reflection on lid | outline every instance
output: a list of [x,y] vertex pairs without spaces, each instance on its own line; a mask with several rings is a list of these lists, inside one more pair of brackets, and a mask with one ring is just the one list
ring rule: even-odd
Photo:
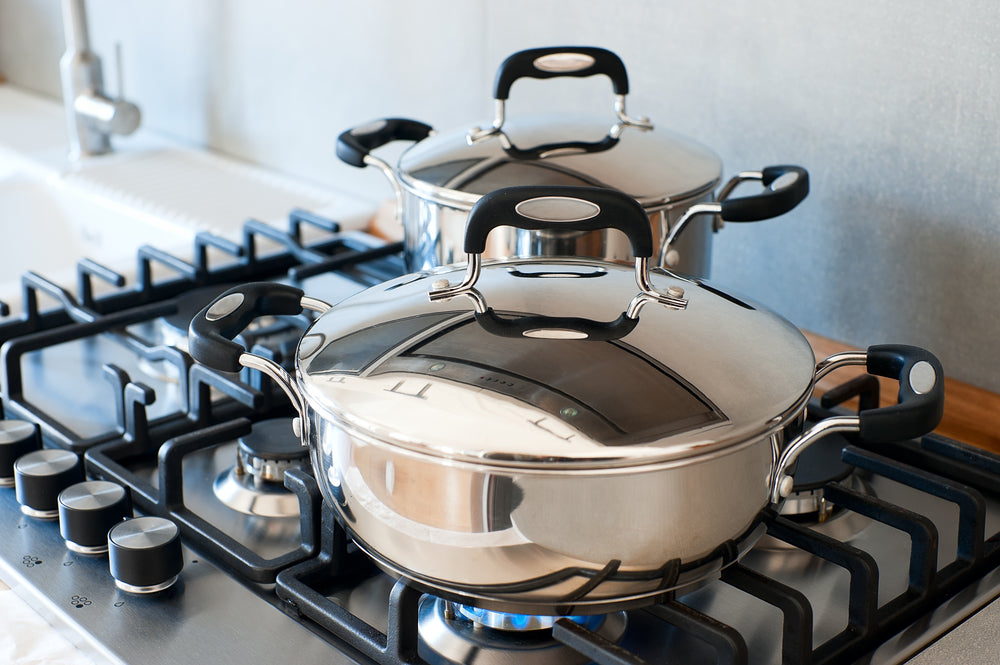
[[[666,367],[627,343],[627,338],[608,341],[502,337],[490,334],[468,316],[452,312],[418,316],[376,326],[334,342],[315,358],[309,370],[360,373],[373,377],[390,374],[413,377],[418,384],[421,377],[442,379],[517,400],[540,412],[538,427],[547,431],[579,432],[600,445],[619,446],[645,442],[727,420],[700,392]],[[490,456],[503,457],[501,452]]]
[[447,188],[482,195],[503,187],[518,185],[584,186],[608,186],[602,182],[583,173],[556,164],[537,161],[517,161],[485,159],[462,159],[414,170],[413,175],[419,180]]

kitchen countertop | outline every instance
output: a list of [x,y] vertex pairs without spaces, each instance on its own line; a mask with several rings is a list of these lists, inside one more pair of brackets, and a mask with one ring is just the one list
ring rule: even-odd
[[69,642],[0,579],[0,653],[0,661],[6,665],[105,665],[106,661],[93,660]]
[[1000,599],[988,605],[931,645],[925,650],[906,663],[906,665],[994,665],[1000,661]]

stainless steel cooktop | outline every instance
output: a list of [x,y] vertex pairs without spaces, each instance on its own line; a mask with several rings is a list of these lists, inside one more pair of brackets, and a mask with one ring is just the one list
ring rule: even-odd
[[[767,535],[750,554],[701,587],[672,595],[659,604],[595,619],[557,619],[554,627],[523,631],[491,629],[477,611],[432,598],[381,571],[349,542],[320,497],[307,462],[271,448],[293,415],[281,392],[251,372],[224,376],[191,363],[177,330],[193,304],[185,295],[197,291],[220,292],[231,282],[264,279],[290,281],[331,302],[403,271],[397,248],[362,234],[341,234],[332,223],[294,217],[288,234],[250,224],[241,247],[202,237],[200,242],[223,248],[231,260],[182,262],[154,254],[146,259],[171,266],[172,276],[91,298],[85,289],[70,295],[32,276],[26,283],[55,303],[0,321],[3,422],[37,423],[46,447],[69,450],[81,457],[88,476],[126,486],[137,514],[167,519],[180,533],[183,567],[174,584],[153,594],[129,593],[115,584],[107,554],[85,555],[68,549],[57,521],[23,515],[15,488],[0,486],[0,577],[78,645],[114,663],[129,665],[183,662],[254,663],[446,663],[450,662],[615,663],[903,663],[1000,593],[1000,458],[934,435],[870,449],[849,438],[832,444],[795,477],[806,488],[787,505],[797,513],[770,517]],[[282,362],[309,321],[293,319],[267,321],[252,332],[251,344]],[[324,229],[318,240],[305,243],[296,229],[305,222]],[[536,617],[506,618],[508,628],[536,625]],[[264,253],[252,239],[267,238],[274,247]]]

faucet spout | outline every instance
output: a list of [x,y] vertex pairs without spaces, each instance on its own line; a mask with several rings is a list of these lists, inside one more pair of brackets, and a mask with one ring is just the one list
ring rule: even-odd
[[126,135],[134,131],[140,123],[141,113],[137,105],[120,98],[114,99],[105,93],[101,60],[91,49],[84,0],[63,0],[62,5],[66,50],[60,61],[63,96],[69,130],[70,148],[70,160],[111,152],[111,134]]

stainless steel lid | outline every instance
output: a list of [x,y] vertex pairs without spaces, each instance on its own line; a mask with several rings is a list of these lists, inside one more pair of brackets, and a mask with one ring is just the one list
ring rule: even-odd
[[587,468],[659,463],[706,455],[755,440],[783,426],[800,411],[811,390],[815,366],[812,349],[797,328],[776,314],[705,283],[653,270],[650,283],[661,293],[683,293],[687,308],[676,309],[638,294],[633,271],[617,264],[568,258],[487,263],[471,292],[436,302],[427,297],[432,284],[462,276],[459,268],[402,277],[355,295],[319,318],[302,339],[298,351],[298,381],[310,404],[350,433],[370,441],[455,460],[534,468]]
[[544,115],[510,118],[500,131],[485,134],[471,145],[469,128],[433,135],[413,145],[401,155],[398,166],[398,177],[403,186],[418,196],[436,203],[467,210],[484,194],[503,187],[526,185],[595,186],[615,189],[629,195],[650,211],[678,201],[696,199],[713,190],[721,179],[721,161],[713,152],[698,143],[660,129],[647,129],[642,126],[614,124],[611,118],[575,115]]

